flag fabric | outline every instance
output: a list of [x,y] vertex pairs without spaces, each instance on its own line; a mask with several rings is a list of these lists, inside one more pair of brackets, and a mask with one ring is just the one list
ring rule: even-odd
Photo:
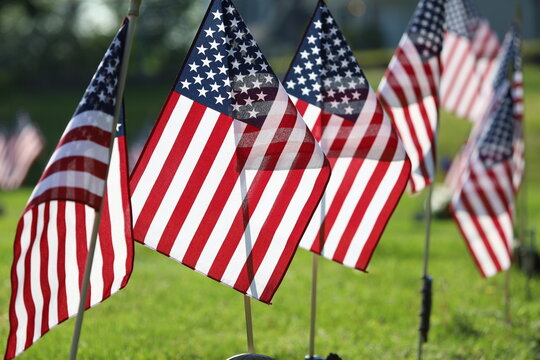
[[31,166],[42,151],[44,146],[44,142],[43,137],[39,129],[32,123],[27,114],[23,114],[19,117],[17,129],[10,137],[5,146],[4,151],[0,150],[0,154],[3,154],[2,168],[0,170],[0,189],[9,190],[19,188],[26,176]]
[[143,150],[152,128],[153,123],[147,122],[139,132],[135,138],[134,141],[128,144],[128,161],[130,172],[132,171],[140,156]]
[[[487,277],[509,268],[511,261],[511,253],[513,242],[513,219],[515,195],[518,187],[516,175],[524,164],[522,147],[521,108],[521,98],[515,96],[523,93],[518,91],[520,78],[519,39],[517,28],[513,27],[507,36],[501,50],[504,55],[497,72],[495,83],[498,89],[487,116],[475,139],[462,176],[459,188],[454,194],[451,205],[454,218],[471,252],[482,275]],[[509,69],[513,70],[513,78],[508,78]]]
[[8,171],[7,152],[8,132],[4,128],[0,127],[0,188],[3,188],[2,184],[6,183],[9,178]]
[[[65,131],[29,201],[18,224],[14,247],[14,257],[11,276],[12,290],[10,309],[10,329],[5,358],[12,359],[34,343],[54,326],[77,314],[83,277],[94,219],[103,202],[102,214],[86,303],[86,308],[96,305],[126,285],[132,270],[133,254],[131,215],[129,200],[128,175],[123,119],[119,121],[111,155],[109,176],[107,178],[115,104],[128,24],[127,18],[104,57]],[[104,187],[107,182],[107,193]]]
[[380,84],[378,89],[379,97],[385,108],[395,124],[408,156],[411,162],[410,188],[411,192],[419,192],[433,181],[435,170],[437,131],[438,126],[439,88],[441,69],[440,56],[443,42],[445,11],[446,0],[420,0],[416,10],[404,34]]
[[493,89],[491,85],[497,69],[496,60],[500,45],[496,34],[489,25],[488,21],[480,17],[479,13],[470,0],[448,0],[446,7],[446,29],[441,56],[443,70],[441,78],[441,105],[447,110],[461,117],[474,121],[479,121],[485,114],[489,105]]
[[203,274],[263,302],[269,303],[291,261],[303,233],[324,191],[330,172],[328,161],[267,62],[232,2],[225,0],[212,0],[195,40],[131,178],[135,239]]
[[332,174],[324,195],[299,246],[350,267],[365,270],[387,222],[404,190],[410,173],[410,163],[406,157],[405,151],[390,120],[385,114],[357,61],[328,8],[323,1],[319,1],[305,34],[285,78],[285,86],[297,108],[329,159],[332,169]]

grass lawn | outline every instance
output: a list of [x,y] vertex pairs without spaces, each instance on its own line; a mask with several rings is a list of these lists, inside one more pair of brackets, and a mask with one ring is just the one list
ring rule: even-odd
[[[221,360],[246,350],[243,301],[240,294],[137,244],[135,268],[128,287],[92,310],[86,312],[79,353],[79,359],[184,359]],[[375,359],[414,359],[416,355],[420,281],[424,230],[423,223],[413,219],[422,208],[423,195],[416,197],[404,196],[389,224],[370,265],[370,275],[355,271],[326,260],[320,260],[318,323],[316,349],[321,356],[335,351],[346,360]],[[531,283],[532,300],[525,298],[525,278],[516,268],[511,271],[511,309],[513,326],[506,326],[504,320],[504,274],[488,279],[481,278],[452,220],[437,220],[433,222],[430,272],[434,278],[434,302],[430,340],[425,347],[425,359],[502,359],[540,359],[540,283],[537,278]],[[308,347],[311,254],[299,249],[271,307],[257,302],[253,304],[255,343],[256,351],[283,360],[303,359]],[[30,91],[5,94],[0,101],[0,117],[24,105],[50,138],[48,150],[54,146],[82,92],[82,87],[76,91],[42,92]],[[528,219],[530,226],[540,223],[540,122],[540,67],[527,66],[525,70],[528,161]],[[31,189],[27,188],[18,191],[0,194],[5,213],[0,219],[0,352],[4,352],[8,329],[9,276],[15,227]],[[147,119],[155,118],[171,84],[164,84],[160,87],[130,86],[126,95],[129,135],[134,136]],[[74,321],[70,320],[52,331],[21,355],[19,359],[52,359],[68,357]],[[452,155],[465,139],[469,126],[465,121],[442,114],[439,155]],[[383,72],[369,71],[368,77],[374,85]],[[49,152],[40,159],[41,169],[46,162]]]

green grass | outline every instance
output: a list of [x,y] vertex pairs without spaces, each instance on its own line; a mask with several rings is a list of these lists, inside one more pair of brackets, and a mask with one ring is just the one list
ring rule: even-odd
[[[127,287],[100,305],[86,312],[79,354],[79,359],[189,359],[220,360],[246,350],[242,295],[137,244],[134,273]],[[422,207],[422,195],[417,197],[404,196],[390,222],[370,265],[368,275],[325,260],[320,260],[317,331],[317,351],[321,356],[334,351],[347,360],[378,359],[414,359],[416,355],[420,281],[424,231],[423,223],[413,219]],[[425,347],[425,359],[477,360],[540,359],[540,282],[536,278],[531,284],[533,300],[525,298],[525,277],[517,270],[511,270],[511,312],[514,325],[506,326],[504,320],[504,274],[488,279],[481,278],[453,222],[449,220],[434,220],[429,272],[434,276],[434,303],[430,341]],[[282,360],[302,359],[307,352],[309,324],[311,253],[299,250],[271,306],[253,302],[253,314],[256,351]],[[82,91],[12,93],[0,100],[0,116],[24,104],[43,128],[53,145],[65,125]],[[529,224],[540,224],[540,173],[538,169],[540,162],[540,67],[528,66],[525,71],[527,120],[528,196]],[[5,212],[0,218],[0,352],[4,351],[8,329],[9,275],[15,226],[31,190],[25,189],[0,195]],[[170,84],[160,86],[137,86],[130,88],[127,95],[130,135],[134,135],[146,120],[157,115]],[[45,359],[68,358],[74,321],[70,320],[51,331],[22,355],[19,359]],[[465,139],[470,125],[464,121],[443,113],[440,130],[440,154],[453,154]],[[374,85],[383,71],[371,71],[367,74]]]

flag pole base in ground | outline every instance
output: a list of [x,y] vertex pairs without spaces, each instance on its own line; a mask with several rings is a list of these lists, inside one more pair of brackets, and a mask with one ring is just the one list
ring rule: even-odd
[[306,355],[304,359],[305,360],[342,360],[338,355],[334,353],[330,353],[326,358],[320,357],[316,355],[310,356],[312,355]]
[[229,358],[226,360],[274,360],[276,359],[267,356],[253,353],[246,353],[242,354],[239,354]]

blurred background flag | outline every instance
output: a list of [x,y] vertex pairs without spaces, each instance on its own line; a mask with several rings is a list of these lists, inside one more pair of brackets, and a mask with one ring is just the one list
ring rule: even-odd
[[440,58],[443,42],[446,0],[420,0],[415,12],[392,58],[378,89],[379,97],[388,113],[394,122],[412,165],[410,181],[411,192],[419,192],[433,181],[435,172],[439,98],[439,87],[441,71],[441,63]]
[[3,184],[7,183],[9,178],[8,173],[8,163],[6,154],[7,150],[7,146],[9,135],[7,131],[4,127],[0,127],[0,189],[5,189]]
[[[482,275],[487,277],[509,268],[511,261],[511,253],[513,242],[513,223],[515,195],[521,179],[524,163],[522,123],[522,104],[520,42],[517,26],[514,25],[507,35],[501,49],[502,57],[497,71],[495,84],[497,91],[489,112],[473,139],[472,150],[467,159],[459,186],[452,200],[453,215]],[[511,77],[507,77],[510,71]]]
[[[119,121],[113,146],[108,179],[109,155],[120,70],[124,53],[124,46],[129,22],[127,18],[106,53],[54,152],[39,182],[34,189],[18,225],[14,247],[14,259],[12,267],[12,292],[10,308],[10,330],[5,358],[10,359],[18,355],[56,325],[77,314],[85,265],[87,260],[88,246],[96,213],[104,200],[98,239],[86,308],[95,305],[126,285],[132,269],[133,253],[128,185],[128,176],[123,117]],[[105,193],[105,181],[108,189]]]
[[270,302],[290,263],[303,233],[321,197],[329,177],[330,169],[327,159],[290,100],[231,1],[213,0],[210,5],[180,73],[131,178],[135,238],[150,247],[212,278],[266,303]]
[[390,120],[385,114],[357,61],[328,8],[323,1],[319,1],[301,43],[285,78],[285,86],[297,108],[328,157],[332,167],[332,174],[323,199],[313,217],[300,245],[306,249],[350,267],[365,270],[388,220],[404,190],[410,173],[410,163],[406,157],[405,151]]
[[15,131],[9,136],[4,132],[0,137],[0,189],[11,190],[19,188],[22,184],[31,166],[43,150],[44,142],[41,132],[31,120],[27,113],[23,112],[18,114],[17,127]]
[[443,70],[441,80],[441,104],[447,110],[461,117],[474,121],[480,120],[487,110],[492,93],[491,85],[497,69],[495,62],[500,46],[497,35],[486,20],[480,17],[478,11],[471,0],[448,0],[446,7],[446,29],[441,56]]

